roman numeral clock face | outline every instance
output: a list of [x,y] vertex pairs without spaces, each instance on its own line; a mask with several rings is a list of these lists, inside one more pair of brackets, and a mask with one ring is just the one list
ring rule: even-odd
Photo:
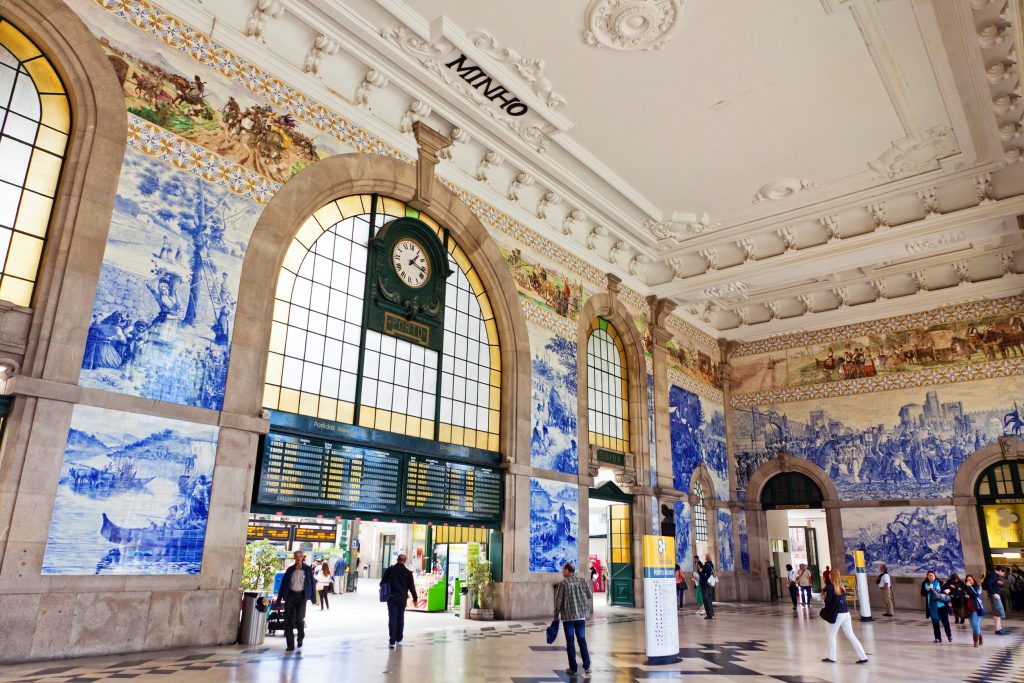
[[420,288],[427,284],[430,279],[430,263],[422,246],[413,239],[403,238],[396,242],[393,248],[392,255],[393,268],[403,283],[412,288]]

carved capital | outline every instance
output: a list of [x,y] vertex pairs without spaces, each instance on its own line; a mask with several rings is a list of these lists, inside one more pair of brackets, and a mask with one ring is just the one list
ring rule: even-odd
[[668,317],[674,312],[677,307],[676,302],[664,298],[660,298],[655,295],[649,295],[646,299],[650,312],[650,320],[652,325],[660,326],[664,326]]
[[420,121],[412,123],[412,130],[418,146],[419,156],[417,167],[417,185],[413,202],[425,207],[429,205],[434,179],[434,169],[439,160],[438,153],[452,144],[452,140]]
[[609,293],[616,297],[620,291],[621,287],[621,278],[612,273],[606,273],[606,288]]

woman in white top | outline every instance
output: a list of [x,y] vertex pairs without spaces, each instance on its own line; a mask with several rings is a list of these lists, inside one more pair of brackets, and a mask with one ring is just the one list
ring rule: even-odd
[[315,572],[315,579],[319,596],[320,606],[321,611],[329,608],[328,593],[329,595],[332,576],[331,571],[327,562],[323,561]]

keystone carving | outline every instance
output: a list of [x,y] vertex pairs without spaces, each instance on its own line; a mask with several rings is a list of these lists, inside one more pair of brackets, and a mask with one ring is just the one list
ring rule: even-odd
[[419,156],[417,167],[417,185],[413,203],[415,208],[429,206],[433,190],[432,186],[434,181],[434,169],[438,161],[440,152],[451,145],[451,140],[429,127],[420,120],[412,124],[412,130],[418,146]]

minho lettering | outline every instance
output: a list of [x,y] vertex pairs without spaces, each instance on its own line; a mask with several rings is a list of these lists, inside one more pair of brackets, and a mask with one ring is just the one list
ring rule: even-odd
[[461,53],[460,56],[445,65],[448,69],[454,69],[458,75],[475,89],[482,92],[485,98],[491,101],[501,101],[499,107],[509,115],[515,117],[522,116],[529,111],[528,106],[515,97],[503,86],[494,82],[479,66],[466,64],[467,57]]

